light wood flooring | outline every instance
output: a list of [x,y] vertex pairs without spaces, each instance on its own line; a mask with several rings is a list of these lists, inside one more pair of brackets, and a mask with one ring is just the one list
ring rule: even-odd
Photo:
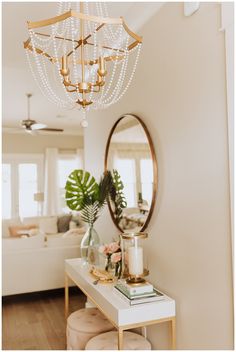
[[[2,350],[66,350],[66,324],[64,316],[64,290],[56,290],[44,292],[36,293],[5,297],[3,298],[2,309]],[[84,307],[86,298],[76,287],[70,290],[70,310],[71,312]]]

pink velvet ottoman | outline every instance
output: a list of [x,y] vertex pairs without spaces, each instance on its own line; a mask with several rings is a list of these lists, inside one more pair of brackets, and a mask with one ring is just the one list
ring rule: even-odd
[[[109,332],[103,333],[90,339],[86,345],[85,349],[88,350],[118,350],[118,335],[117,331],[111,331]],[[142,336],[133,332],[125,331],[124,333],[124,337],[123,350],[151,350],[151,345],[149,341],[148,341]]]
[[66,333],[67,337],[67,350],[84,350],[87,343],[90,339],[99,334],[105,332],[109,331],[114,330],[114,327],[102,313],[96,308],[85,308],[74,312],[68,317],[67,322],[67,329]]

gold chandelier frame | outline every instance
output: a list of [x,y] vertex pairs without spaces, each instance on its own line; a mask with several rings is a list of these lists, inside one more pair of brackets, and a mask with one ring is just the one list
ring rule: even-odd
[[[93,32],[97,32],[106,25],[122,25],[124,29],[131,38],[133,38],[133,42],[127,47],[128,52],[142,42],[142,37],[131,31],[125,22],[123,17],[116,18],[91,16],[83,13],[83,3],[80,3],[80,13],[73,10],[70,10],[58,16],[35,22],[27,21],[28,27],[29,30],[46,27],[73,17],[80,20],[80,38],[79,40],[57,36],[53,37],[56,39],[74,42],[77,44],[73,50],[59,58],[53,56],[39,48],[35,47],[31,44],[31,38],[24,42],[24,48],[41,55],[45,56],[53,64],[59,62],[61,66],[60,72],[63,77],[63,83],[67,92],[78,92],[82,94],[82,100],[79,99],[75,102],[79,104],[84,108],[94,102],[86,100],[86,94],[92,92],[98,93],[105,82],[105,77],[107,73],[106,68],[106,62],[123,60],[125,56],[125,50],[101,45],[100,47],[104,49],[108,49],[116,51],[119,55],[100,56],[94,60],[84,60],[84,45],[97,46],[98,48],[98,45],[88,41],[93,35],[89,34],[84,38],[84,21],[88,21],[98,23],[98,27]],[[70,81],[70,75],[69,64],[72,63],[72,55],[74,51],[80,49],[80,58],[75,61],[76,64],[80,64],[82,69],[82,82],[75,84]],[[93,83],[85,81],[85,66],[98,65],[97,76],[97,81]],[[35,32],[38,36],[51,37],[50,34]]]

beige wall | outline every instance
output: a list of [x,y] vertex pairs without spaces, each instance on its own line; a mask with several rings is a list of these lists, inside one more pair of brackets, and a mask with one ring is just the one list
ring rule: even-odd
[[[201,3],[199,12],[189,18],[183,17],[183,3],[167,3],[159,12],[141,31],[144,37],[143,49],[134,81],[124,98],[112,108],[89,116],[89,128],[85,132],[85,166],[97,176],[102,172],[106,140],[112,125],[122,113],[135,113],[144,120],[152,136],[157,155],[159,175],[157,204],[149,226],[148,253],[152,282],[171,296],[176,299],[177,309],[177,349],[233,349],[233,320],[230,225],[228,160],[224,36],[220,29],[220,4]],[[167,348],[168,328],[164,325],[148,328],[148,335],[154,349]],[[96,226],[103,240],[111,239],[118,232],[108,217],[103,215]]]
[[9,134],[3,133],[2,140],[2,153],[44,153],[47,147],[54,147],[62,149],[74,149],[83,147],[83,136],[72,136],[64,135],[66,136],[54,135],[40,135],[34,136],[26,134]]

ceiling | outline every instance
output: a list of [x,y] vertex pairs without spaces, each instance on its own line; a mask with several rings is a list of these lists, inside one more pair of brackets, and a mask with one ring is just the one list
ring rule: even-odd
[[[47,124],[49,127],[64,128],[64,134],[83,134],[79,123],[82,119],[82,113],[76,109],[67,111],[61,109],[54,105],[43,96],[33,78],[29,68],[23,47],[23,42],[28,38],[28,34],[26,20],[34,21],[54,17],[56,13],[57,3],[43,2],[4,2],[2,6],[2,97],[3,101],[2,116],[3,131],[10,132],[17,132],[14,130],[5,129],[5,127],[18,127],[21,120],[27,118],[27,102],[26,93],[33,93],[31,100],[31,118],[39,122]],[[116,17],[123,16],[132,31],[138,31],[146,21],[157,12],[163,3],[123,2],[118,3],[114,2],[108,3],[109,17]]]

